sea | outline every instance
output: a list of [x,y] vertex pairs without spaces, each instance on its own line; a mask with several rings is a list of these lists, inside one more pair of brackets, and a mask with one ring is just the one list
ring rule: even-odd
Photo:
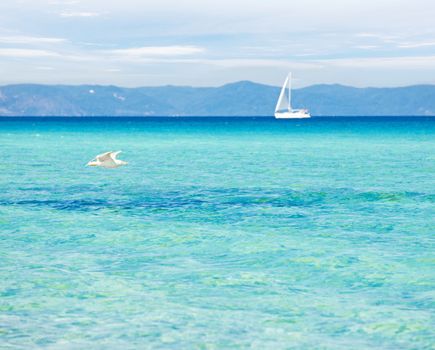
[[[0,118],[0,349],[409,349],[435,349],[435,118],[353,118],[314,118],[307,120],[277,120],[268,118]],[[128,165],[114,170],[85,166],[96,154],[119,150]]]

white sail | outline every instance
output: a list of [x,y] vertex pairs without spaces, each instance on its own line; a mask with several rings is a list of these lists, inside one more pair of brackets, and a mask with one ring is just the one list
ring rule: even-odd
[[275,112],[281,111],[288,110],[289,106],[290,106],[290,102],[287,97],[286,92],[287,85],[289,81],[289,77],[287,77],[281,90],[281,91],[275,110]]

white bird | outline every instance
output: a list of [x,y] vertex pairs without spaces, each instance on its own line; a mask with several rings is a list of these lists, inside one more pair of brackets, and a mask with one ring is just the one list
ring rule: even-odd
[[116,158],[119,153],[121,153],[121,151],[116,151],[118,152],[110,151],[112,152],[107,152],[96,156],[94,159],[87,163],[87,166],[98,166],[106,168],[115,168],[128,164],[127,162],[117,159]]

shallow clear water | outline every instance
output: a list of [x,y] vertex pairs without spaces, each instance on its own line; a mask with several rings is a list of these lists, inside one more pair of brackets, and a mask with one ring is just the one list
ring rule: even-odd
[[[4,349],[139,349],[246,348],[273,349],[430,349],[435,342],[435,119],[315,119],[303,121],[280,121],[260,119],[93,119],[0,119],[0,347]],[[121,149],[128,166],[113,170],[84,167],[85,163],[100,152]]]

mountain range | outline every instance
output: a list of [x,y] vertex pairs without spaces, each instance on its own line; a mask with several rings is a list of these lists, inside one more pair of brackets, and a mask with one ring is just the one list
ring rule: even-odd
[[[114,86],[86,85],[73,86],[65,85],[48,85],[26,84],[0,86],[0,116],[70,116],[74,117],[87,116],[272,116],[280,88],[246,81],[241,81],[217,87],[195,87],[173,86],[126,88]],[[313,116],[435,116],[435,85],[420,85],[392,88],[357,88],[335,84],[333,85],[315,85],[291,91],[293,108],[308,108]]]

